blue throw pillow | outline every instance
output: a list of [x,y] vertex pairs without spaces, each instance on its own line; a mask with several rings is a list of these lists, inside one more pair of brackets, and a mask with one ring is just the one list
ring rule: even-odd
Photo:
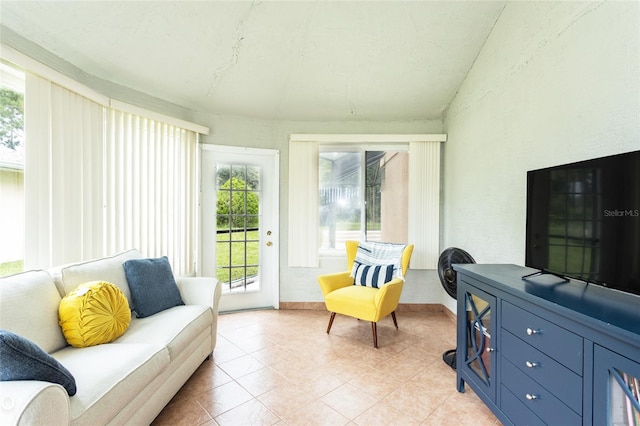
[[133,259],[125,261],[123,266],[133,301],[134,309],[138,318],[143,318],[175,306],[184,305],[182,300],[169,263],[168,258],[165,256],[160,258],[144,259]]
[[70,396],[75,395],[77,389],[74,377],[64,366],[34,343],[23,337],[5,330],[0,330],[0,358],[2,367],[0,371],[0,381],[38,380],[62,385]]
[[354,279],[354,284],[357,285],[379,288],[393,279],[394,265],[368,265],[362,264],[356,261],[354,264],[351,275]]

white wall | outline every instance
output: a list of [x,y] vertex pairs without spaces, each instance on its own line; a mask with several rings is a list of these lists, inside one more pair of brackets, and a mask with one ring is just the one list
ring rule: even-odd
[[[373,133],[442,133],[442,122],[438,120],[401,122],[309,122],[260,120],[246,118],[203,114],[197,117],[197,122],[210,127],[211,134],[203,138],[204,143],[276,149],[280,150],[280,234],[279,238],[280,268],[280,301],[285,302],[322,302],[323,298],[317,280],[318,275],[327,273],[338,272],[346,269],[346,255],[342,258],[321,258],[320,268],[291,268],[287,266],[288,216],[289,159],[288,152],[289,135],[297,133]],[[444,292],[439,283],[435,271],[409,270],[400,303],[441,303]]]
[[[478,263],[524,263],[526,208],[526,171],[554,165],[640,149],[640,2],[509,2],[446,114],[444,125],[449,140],[444,146],[443,247],[456,246],[467,250]],[[454,312],[456,303],[450,298],[444,302]]]

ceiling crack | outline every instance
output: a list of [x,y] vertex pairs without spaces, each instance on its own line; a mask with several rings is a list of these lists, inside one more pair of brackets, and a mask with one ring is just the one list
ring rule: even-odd
[[230,60],[214,70],[210,87],[207,93],[207,96],[212,96],[221,81],[229,70],[235,66],[239,61],[242,44],[245,38],[244,35],[244,29],[245,23],[250,17],[254,10],[262,4],[262,1],[253,1],[247,10],[237,24],[234,31],[235,37],[235,41],[231,48],[232,53]]

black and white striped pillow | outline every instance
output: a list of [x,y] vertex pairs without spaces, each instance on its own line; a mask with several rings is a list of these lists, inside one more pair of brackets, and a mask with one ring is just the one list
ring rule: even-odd
[[393,279],[394,265],[365,265],[355,261],[354,264],[351,275],[355,280],[354,284],[357,285],[379,288]]

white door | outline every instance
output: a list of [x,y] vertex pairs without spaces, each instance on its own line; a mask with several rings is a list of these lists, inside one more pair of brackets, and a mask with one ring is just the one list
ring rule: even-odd
[[279,250],[278,246],[279,170],[279,150],[257,149],[201,144],[201,238],[200,261],[202,276],[214,276],[222,283],[223,293],[220,305],[220,312],[258,308],[279,308]]

